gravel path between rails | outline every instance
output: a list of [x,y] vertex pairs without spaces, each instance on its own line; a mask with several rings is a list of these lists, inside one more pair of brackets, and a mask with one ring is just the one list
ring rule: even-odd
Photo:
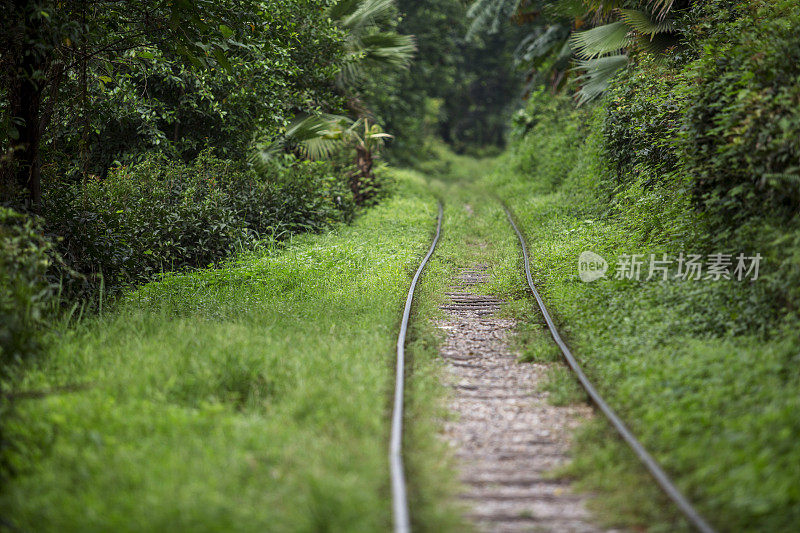
[[443,437],[454,449],[460,471],[463,490],[459,497],[469,510],[467,515],[478,531],[497,532],[537,531],[586,533],[604,531],[593,523],[585,507],[585,498],[571,492],[567,481],[554,478],[550,472],[566,462],[571,433],[581,421],[592,414],[588,405],[557,407],[548,404],[547,393],[537,391],[549,367],[544,364],[519,364],[507,341],[515,325],[513,320],[494,316],[503,304],[498,298],[474,293],[475,285],[487,282],[486,265],[480,264],[460,272],[457,283],[450,287],[449,302],[442,306],[449,316],[436,324],[447,333],[447,338],[439,353],[447,363],[446,383],[452,390],[450,408],[456,416],[445,424]]

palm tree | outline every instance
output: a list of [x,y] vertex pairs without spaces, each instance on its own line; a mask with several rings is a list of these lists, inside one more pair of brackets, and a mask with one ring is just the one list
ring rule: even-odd
[[362,204],[374,193],[375,185],[373,166],[374,155],[383,145],[384,140],[393,137],[382,131],[379,126],[368,119],[362,104],[352,89],[355,84],[363,79],[369,67],[407,68],[413,58],[416,47],[413,36],[399,34],[393,30],[385,31],[380,28],[395,12],[394,0],[341,0],[328,8],[328,14],[346,34],[345,47],[345,60],[337,77],[338,88],[347,99],[349,109],[359,118],[353,119],[341,115],[321,114],[305,114],[297,117],[279,139],[259,139],[252,160],[257,166],[281,150],[293,150],[302,156],[311,159],[327,159],[341,146],[355,150],[354,162],[356,171],[350,175],[350,185],[357,203]]
[[351,149],[355,151],[354,168],[350,175],[349,184],[357,204],[362,205],[377,192],[373,168],[375,156],[384,145],[386,139],[392,138],[392,135],[383,132],[380,126],[366,118],[353,120],[345,116],[328,114],[307,116],[295,122],[281,138],[255,152],[251,161],[257,168],[265,165],[273,155],[285,150],[293,151],[303,157],[313,160],[328,159],[341,149]]
[[[580,85],[577,95],[580,104],[594,99],[605,91],[614,75],[627,64],[629,52],[634,49],[659,56],[679,42],[674,20],[669,17],[677,0],[476,0],[467,14],[473,19],[469,33],[481,31],[498,31],[501,23],[510,20],[531,25],[531,32],[520,44],[517,50],[517,61],[530,66],[536,74],[541,68],[549,74],[551,88],[555,90],[562,87],[568,73],[568,63],[573,52],[577,59],[574,70],[581,73],[576,80]],[[581,29],[593,25],[590,29]]]
[[416,50],[414,36],[402,35],[394,31],[382,31],[381,26],[391,17],[395,10],[394,0],[341,0],[328,8],[328,14],[346,34],[345,46],[346,58],[337,80],[343,90],[362,78],[366,67],[370,66],[404,68],[409,65]]
[[570,43],[578,59],[576,69],[584,73],[576,79],[582,85],[577,94],[579,103],[584,103],[597,97],[608,88],[611,80],[621,68],[627,65],[629,51],[635,49],[658,56],[662,55],[670,48],[677,45],[679,40],[674,21],[668,17],[675,0],[651,0],[645,4],[639,1],[640,9],[627,9],[615,7],[618,2],[597,2],[596,12],[611,21],[588,30],[573,33],[570,39]]

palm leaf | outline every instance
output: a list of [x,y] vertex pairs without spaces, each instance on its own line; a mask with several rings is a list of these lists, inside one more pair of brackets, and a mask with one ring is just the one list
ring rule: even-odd
[[615,76],[617,72],[627,64],[628,60],[627,56],[623,54],[608,56],[578,62],[576,69],[585,71],[582,75],[577,78],[577,82],[581,83],[581,87],[577,94],[578,98],[578,104],[581,105],[596,98],[608,89],[611,79]]
[[496,33],[518,8],[521,4],[521,0],[476,0],[472,5],[467,12],[467,17],[473,20],[466,35],[468,39],[481,32]]
[[346,57],[340,68],[337,78],[337,84],[342,87],[355,82],[363,78],[364,72],[362,60],[363,58],[361,53],[350,54]]
[[340,0],[328,8],[328,15],[333,20],[342,20],[347,16],[353,14],[358,8],[362,0]]
[[341,129],[341,125],[351,122],[349,118],[340,115],[326,114],[309,115],[296,119],[284,133],[284,137],[290,142],[296,143],[321,136],[328,135],[333,131],[337,131]]
[[593,28],[585,31],[574,33],[570,40],[571,45],[578,56],[584,59],[592,59],[604,55],[615,52],[626,47],[630,44],[631,40],[629,35],[630,29],[626,23],[620,21]]
[[342,144],[342,131],[352,124],[352,120],[344,116],[329,114],[311,115],[298,117],[278,139],[261,139],[255,143],[256,149],[249,160],[258,168],[263,165],[278,153],[289,148],[295,148],[304,156],[311,159],[323,159],[330,156],[336,148]]
[[405,67],[409,65],[412,60],[417,49],[414,37],[410,35],[402,35],[391,32],[382,32],[361,37],[360,42],[365,60],[372,61],[380,64],[401,67]]
[[379,21],[391,14],[394,7],[394,0],[361,0],[355,10],[338,19],[339,25],[352,31],[361,28],[373,26]]
[[643,11],[631,9],[619,9],[621,19],[640,34],[652,36],[663,33],[674,31],[675,27],[671,20],[664,20],[657,22],[652,21],[649,15]]
[[308,159],[313,160],[329,159],[342,145],[341,139],[333,137],[315,137],[303,141],[297,144],[297,149],[302,155]]
[[647,3],[652,5],[653,9],[656,14],[657,19],[663,20],[672,8],[675,0],[651,0]]
[[384,32],[367,35],[359,39],[353,38],[348,42],[348,54],[340,67],[338,78],[339,85],[347,85],[363,79],[365,72],[365,67],[369,65],[399,68],[405,68],[409,66],[417,49],[414,36],[402,35],[392,32]]
[[559,24],[555,24],[550,26],[542,31],[534,31],[522,41],[515,51],[514,55],[516,63],[530,62],[538,58],[549,55],[556,48],[560,49],[563,45],[564,41],[569,33],[569,28]]

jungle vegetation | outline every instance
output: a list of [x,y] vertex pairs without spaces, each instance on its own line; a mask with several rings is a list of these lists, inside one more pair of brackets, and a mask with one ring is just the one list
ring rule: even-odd
[[[789,531],[798,518],[798,315],[800,303],[800,7],[795,0],[71,0],[0,0],[0,425],[0,497],[0,528],[44,524],[44,529],[102,529],[122,525],[226,528],[248,522],[255,529],[299,523],[309,532],[330,524],[368,531],[386,529],[389,513],[382,499],[382,418],[376,409],[389,377],[382,350],[391,343],[393,301],[400,307],[405,273],[424,246],[436,195],[471,200],[479,212],[491,213],[488,191],[513,205],[532,238],[538,281],[591,375],[719,529]],[[593,425],[580,441],[574,474],[604,498],[610,522],[670,531],[681,524],[606,430]],[[584,247],[609,257],[621,254],[760,254],[760,277],[753,283],[607,280],[581,285],[573,266]],[[413,490],[421,525],[456,531],[461,525],[441,502],[448,492],[434,442],[418,429],[412,468],[426,483]],[[421,428],[435,428],[434,334],[420,326],[416,340],[421,374],[413,409]],[[517,305],[521,351],[529,361],[553,358],[510,277],[494,287]],[[514,271],[513,246],[491,220],[480,231],[496,235],[499,263]],[[564,401],[579,398],[564,375],[551,386]],[[300,503],[274,518],[262,511],[284,498]],[[207,459],[208,468],[187,461],[178,444]],[[177,487],[164,473],[176,468],[191,482]],[[246,488],[240,507],[226,497],[234,486]],[[366,459],[356,472],[347,467],[359,453]],[[144,434],[144,448],[127,445]],[[143,513],[145,495],[157,503]]]

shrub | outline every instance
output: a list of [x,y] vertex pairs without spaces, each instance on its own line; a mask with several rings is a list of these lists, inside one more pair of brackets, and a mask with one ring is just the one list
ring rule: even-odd
[[682,122],[683,96],[675,89],[682,81],[680,74],[671,66],[656,62],[647,56],[641,56],[633,68],[621,75],[605,102],[607,111],[601,129],[604,140],[604,151],[613,172],[613,176],[617,185],[630,183],[643,173],[655,180],[676,170],[678,157],[675,147],[675,141]]
[[22,215],[10,209],[0,207],[0,377],[6,378],[12,366],[29,358],[37,353],[41,346],[40,331],[48,311],[52,306],[53,286],[46,280],[46,274],[51,262],[52,244],[40,235],[40,225],[37,220]]
[[689,95],[681,152],[685,170],[695,178],[697,202],[716,216],[721,226],[736,227],[752,217],[770,213],[785,218],[795,217],[800,198],[800,49],[796,33],[800,20],[800,6],[793,0],[755,1],[737,7],[738,18],[719,23],[720,12],[731,13],[727,3],[718,0],[698,10],[716,25],[703,44],[702,55],[686,70]]
[[106,287],[113,291],[120,287],[148,281],[162,272],[209,266],[239,248],[259,239],[281,239],[301,231],[318,231],[352,217],[352,201],[346,186],[327,163],[288,160],[273,164],[261,175],[239,163],[216,158],[207,150],[189,165],[154,156],[134,166],[114,168],[105,179],[93,178],[78,183],[56,180],[45,188],[48,192],[43,202],[48,232],[63,237],[59,249],[66,262],[77,271],[88,276],[84,283],[71,279],[67,283],[71,296],[86,296],[96,291],[101,273]]
[[585,128],[589,114],[584,108],[575,109],[568,97],[555,97],[543,90],[531,93],[526,109],[515,113],[513,137],[517,139],[524,138],[524,142],[518,142],[514,147],[514,163],[516,171],[536,177],[531,184],[539,192],[551,192],[559,188],[570,172],[570,162],[577,156],[583,139],[587,133]]

